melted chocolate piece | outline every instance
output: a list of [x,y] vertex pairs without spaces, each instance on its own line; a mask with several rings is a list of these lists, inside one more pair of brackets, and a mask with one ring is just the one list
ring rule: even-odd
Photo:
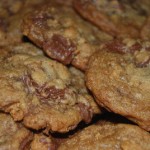
[[55,99],[59,100],[64,99],[65,95],[65,89],[58,89],[54,87],[56,86],[49,86],[51,87],[47,86],[46,82],[44,85],[40,86],[32,79],[31,75],[26,75],[23,77],[23,81],[24,83],[27,87],[29,93],[32,93],[31,87],[32,87],[36,90],[34,91],[36,95],[40,98],[42,102],[45,102],[50,99],[51,100],[57,100]]
[[109,50],[113,52],[117,52],[123,54],[127,53],[131,52],[129,53],[134,53],[135,51],[139,51],[142,47],[140,43],[137,42],[130,47],[126,47],[128,46],[121,41],[123,40],[113,40],[113,41],[106,43],[105,47]]
[[116,40],[106,43],[105,47],[109,50],[113,52],[118,52],[123,54],[126,53],[126,48],[124,43],[120,40]]
[[93,114],[91,108],[82,103],[79,103],[78,106],[80,108],[80,112],[83,119],[86,123],[89,123],[91,121]]
[[55,100],[57,99],[58,100],[64,99],[65,95],[65,89],[57,89],[53,86],[49,87],[46,87],[45,85],[40,88],[36,89],[36,94],[39,98],[40,96],[40,99],[44,101],[48,99]]
[[24,84],[27,86],[28,93],[32,94],[30,93],[32,93],[31,87],[33,87],[37,89],[39,87],[37,83],[35,82],[34,81],[31,76],[31,75],[28,74],[22,77],[24,78],[22,79]]
[[74,53],[75,49],[76,51],[76,47],[75,45],[70,39],[66,39],[66,38],[60,35],[54,34],[50,40],[45,42],[43,45],[43,48],[47,54],[51,56],[53,58],[63,63],[64,64],[69,64],[72,60]]

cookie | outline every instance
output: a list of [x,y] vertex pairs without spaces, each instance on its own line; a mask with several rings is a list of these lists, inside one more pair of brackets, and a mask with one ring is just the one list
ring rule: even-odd
[[94,149],[107,150],[111,149],[112,150],[128,150],[132,149],[141,150],[149,150],[150,148],[150,134],[137,126],[133,125],[125,124],[118,123],[120,124],[114,124],[110,122],[103,122],[103,123],[92,125],[84,129],[78,133],[77,133],[72,137],[71,137],[61,144],[58,150],[66,150],[70,149],[75,150],[90,150]]
[[110,0],[74,0],[74,6],[76,9],[82,16],[90,21],[99,27],[99,28],[115,37],[133,37],[135,38],[140,37],[140,31],[147,17],[147,15],[146,11],[142,8],[140,4],[139,3],[138,7],[135,7],[135,1],[125,0],[126,1]]
[[[87,122],[87,123],[91,121],[93,115],[101,112],[91,96],[86,89],[84,81],[80,81],[78,85],[73,73],[67,68],[63,65],[57,62],[40,55],[33,56],[28,54],[16,54],[9,57],[7,56],[5,60],[1,61],[0,74],[0,93],[2,93],[0,96],[0,110],[10,113],[13,117],[15,121],[22,121],[26,127],[38,130],[40,129],[44,129],[48,131],[66,132],[73,129],[77,126],[79,122],[83,121]],[[78,80],[83,80],[81,75],[81,78],[77,77]],[[79,88],[84,86],[84,89]]]
[[98,103],[102,106],[109,110],[126,117],[136,123],[141,127],[150,132],[150,92],[149,94],[150,86],[150,42],[130,39],[124,39],[122,40],[116,40],[108,43],[103,50],[96,53],[92,56],[90,60],[86,78],[88,88],[90,89],[95,96]]
[[24,19],[22,26],[23,30],[23,34],[25,35],[37,45],[42,48],[47,55],[52,58],[66,65],[71,63],[74,66],[82,70],[86,69],[89,58],[99,47],[99,45],[105,41],[112,39],[112,36],[109,35],[99,30],[79,17],[74,11],[71,7],[67,7],[60,5],[50,5],[48,6],[43,6],[43,8],[35,10],[34,12],[28,14]]
[[6,114],[0,113],[0,149],[3,150],[23,150],[27,148],[33,137],[32,133],[28,130],[24,128],[21,124],[15,123],[13,119],[10,117],[11,116]]

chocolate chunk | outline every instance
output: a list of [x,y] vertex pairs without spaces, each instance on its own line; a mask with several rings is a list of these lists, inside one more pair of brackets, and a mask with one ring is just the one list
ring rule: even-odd
[[82,103],[79,103],[78,106],[79,106],[81,115],[83,119],[86,123],[89,123],[91,121],[93,114],[91,109],[89,109],[91,108]]
[[[58,89],[53,86],[49,86],[51,87],[47,86],[47,84],[46,83],[41,86],[36,83],[32,78],[31,75],[26,75],[23,77],[23,81],[24,83],[27,87],[29,93],[35,92],[36,95],[44,102],[48,99],[53,100],[57,100],[55,99],[59,100],[64,99],[65,93],[65,89]],[[33,92],[32,88],[36,89]]]
[[53,100],[57,100],[55,99],[59,100],[64,99],[65,93],[65,89],[58,89],[53,86],[49,87],[45,87],[47,86],[45,85],[41,87],[36,89],[36,94],[39,98],[40,96],[40,99],[44,101],[48,99]]
[[32,75],[26,74],[28,75],[23,76],[22,80],[25,85],[26,85],[28,92],[28,93],[32,93],[31,87],[33,87],[37,89],[38,88],[38,84],[35,82],[34,81],[31,76]]
[[131,46],[128,47],[125,43],[124,44],[122,40],[117,40],[119,39],[115,40],[114,40],[110,42],[106,43],[105,47],[109,50],[113,52],[117,52],[123,54],[127,53],[131,52],[129,53],[134,53],[135,51],[139,51],[142,47],[140,43],[137,42]]
[[118,52],[123,54],[126,53],[126,48],[124,43],[120,40],[116,40],[106,43],[106,45],[105,45],[107,49],[112,51],[113,52]]
[[150,58],[148,58],[148,59],[142,62],[138,63],[136,63],[136,65],[138,68],[142,68],[147,67],[150,63]]
[[56,34],[55,33],[49,41],[44,42],[43,47],[46,53],[52,57],[53,58],[63,63],[64,64],[68,64],[72,61],[73,55],[74,50],[75,52],[76,47],[74,43],[69,39],[67,39],[64,37],[60,35]]
[[136,42],[135,44],[134,44],[129,48],[131,53],[136,52],[134,51],[139,51],[142,47],[142,45]]

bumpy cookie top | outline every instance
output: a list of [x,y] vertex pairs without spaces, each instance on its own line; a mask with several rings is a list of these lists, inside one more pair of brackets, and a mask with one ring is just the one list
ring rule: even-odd
[[0,114],[0,149],[3,150],[24,150],[28,145],[32,139],[32,133],[20,125],[14,122],[12,118],[11,117],[11,116],[1,113]]
[[[16,121],[18,120],[21,121],[22,119],[25,126],[35,129],[41,129],[46,128],[48,132],[49,130],[61,132],[66,132],[76,127],[79,122],[83,120],[89,123],[94,113],[99,113],[99,109],[93,99],[88,93],[87,90],[82,89],[79,87],[83,87],[85,83],[83,81],[78,84],[75,78],[75,74],[70,71],[66,67],[59,63],[49,59],[43,56],[38,55],[34,56],[27,54],[14,54],[7,58],[1,62],[2,66],[0,68],[0,93],[2,93],[0,96],[0,109],[11,114]],[[77,76],[77,79],[83,80],[81,75],[81,78]]]
[[137,126],[133,125],[121,124],[115,124],[108,122],[104,122],[96,125],[92,125],[82,130],[81,132],[77,133],[72,137],[63,142],[58,149],[59,150],[66,150],[70,149],[75,150],[89,150],[93,149],[108,150],[129,150],[133,149],[140,150],[149,150],[150,148],[150,134],[143,130]]
[[93,55],[89,63],[89,68],[87,72],[87,84],[89,88],[93,93],[96,97],[99,104],[110,110],[114,112],[122,115],[130,119],[138,124],[143,128],[150,131],[150,91],[149,93],[150,87],[150,42],[144,42],[136,40],[130,39],[126,39],[122,40],[116,40],[108,43],[103,50],[98,52]]
[[36,10],[25,17],[23,23],[23,34],[29,37],[34,43],[43,48],[47,55],[54,59],[58,60],[64,64],[68,64],[72,63],[75,66],[83,70],[85,70],[87,66],[87,63],[89,58],[96,50],[99,45],[102,41],[106,41],[111,39],[113,38],[109,35],[105,33],[100,31],[96,28],[79,17],[74,11],[71,7],[67,7],[60,5],[50,5],[48,6],[43,6],[43,8]]
[[114,36],[120,36],[135,37],[139,37],[140,35],[140,30],[145,22],[145,21],[147,17],[147,12],[141,7],[140,3],[138,4],[137,2],[138,8],[136,5],[136,1],[126,0],[122,1],[116,0],[74,0],[74,5],[76,9],[81,15],[95,24],[101,29],[104,31],[105,31]]

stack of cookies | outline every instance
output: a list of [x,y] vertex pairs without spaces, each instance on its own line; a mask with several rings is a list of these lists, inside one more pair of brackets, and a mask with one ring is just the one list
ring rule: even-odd
[[1,0],[0,3],[0,105],[0,150],[150,150],[150,44],[150,1],[145,0],[62,0]]

